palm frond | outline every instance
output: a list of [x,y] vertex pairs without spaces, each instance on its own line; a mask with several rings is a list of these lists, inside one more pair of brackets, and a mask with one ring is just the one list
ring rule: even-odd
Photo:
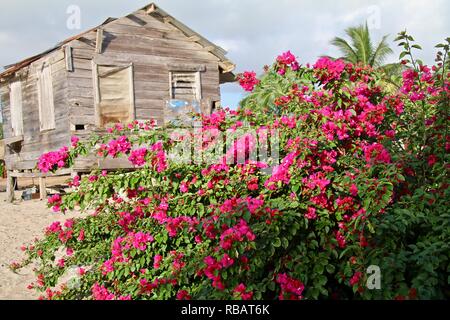
[[385,35],[379,43],[371,57],[369,63],[371,66],[378,67],[382,66],[382,64],[388,55],[393,53],[393,51],[386,42],[388,35]]
[[338,48],[343,54],[343,59],[348,62],[356,63],[358,58],[355,51],[348,42],[344,39],[339,37],[335,37],[331,42],[331,44]]
[[368,27],[367,22],[358,26],[345,29],[345,33],[350,40],[347,40],[343,38],[337,37],[331,40],[331,44],[339,49],[339,50],[343,55],[343,61],[354,63],[354,64],[361,63],[364,65],[370,65],[374,67],[381,67],[386,57],[393,52],[387,43],[387,35],[385,35],[375,48],[372,43]]
[[357,50],[358,57],[358,61],[365,65],[368,64],[371,55],[373,50],[368,29],[367,24],[366,25],[362,25],[353,28],[352,37],[352,41],[354,46]]
[[405,67],[402,64],[398,63],[389,63],[391,64],[386,64],[382,66],[379,67],[379,69],[383,72],[389,77],[400,77],[402,72]]

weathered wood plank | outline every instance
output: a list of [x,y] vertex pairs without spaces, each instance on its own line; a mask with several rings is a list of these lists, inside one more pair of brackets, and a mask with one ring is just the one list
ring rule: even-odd
[[65,46],[65,57],[66,71],[71,72],[73,72],[74,71],[73,64],[72,47],[70,46]]
[[183,33],[178,30],[169,29],[160,29],[147,25],[143,27],[124,23],[119,20],[109,24],[104,28],[109,32],[119,34],[129,35],[138,34],[142,36],[159,39],[166,39],[171,40],[186,41],[186,37]]
[[152,55],[162,57],[167,57],[178,58],[182,59],[186,61],[191,60],[214,61],[218,62],[218,58],[208,52],[201,50],[195,50],[183,48],[179,48],[163,47],[152,46],[151,42],[140,44],[136,44],[131,42],[121,41],[113,41],[106,46],[105,44],[104,53],[109,52],[126,53],[146,55]]
[[43,200],[47,198],[46,183],[45,177],[39,177],[39,186],[40,200]]
[[[149,27],[161,30],[171,31],[172,30],[176,30],[174,27],[167,24],[156,19],[151,16],[144,13],[142,13],[136,12],[125,17],[125,19],[120,19],[121,24],[123,24],[142,27],[142,26]],[[116,23],[120,21],[115,20],[117,21],[115,21],[110,24],[114,24]]]
[[102,28],[98,28],[97,30],[96,39],[96,43],[95,52],[99,54],[102,53],[103,49],[103,45],[104,37],[103,29]]
[[6,189],[7,197],[7,201],[8,203],[12,203],[14,200],[14,192],[16,179],[12,176],[10,171],[8,171],[7,174]]
[[60,169],[55,172],[42,173],[40,172],[11,172],[11,175],[16,178],[41,178],[59,176],[70,175],[72,172],[72,170],[67,168],[63,168],[65,169]]

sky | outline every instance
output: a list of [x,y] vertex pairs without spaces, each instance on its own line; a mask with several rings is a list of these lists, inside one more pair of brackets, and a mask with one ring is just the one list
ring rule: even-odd
[[[321,55],[339,56],[339,52],[328,43],[334,36],[345,36],[345,28],[367,22],[374,41],[380,40],[383,35],[390,35],[388,39],[396,53],[388,58],[387,62],[397,61],[399,50],[393,42],[396,34],[405,29],[420,43],[424,50],[417,55],[426,63],[433,64],[435,52],[434,46],[450,35],[450,0],[342,0],[338,1],[328,0],[160,0],[154,2],[167,12],[216,44],[221,46],[228,51],[228,56],[236,65],[236,72],[252,70],[260,74],[264,65],[272,63],[278,54],[290,49],[297,57],[300,63],[313,63]],[[0,66],[11,64],[50,48],[63,39],[100,24],[108,17],[121,17],[148,4],[151,0],[38,0],[0,0]],[[222,105],[235,108],[245,94],[237,84],[226,84],[221,87]],[[79,10],[79,26],[71,17]]]

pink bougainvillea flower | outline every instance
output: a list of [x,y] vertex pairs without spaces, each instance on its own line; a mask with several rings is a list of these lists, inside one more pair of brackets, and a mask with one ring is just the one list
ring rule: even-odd
[[306,218],[310,220],[313,220],[317,218],[316,210],[317,209],[313,207],[309,207],[307,210],[307,213],[305,215]]
[[95,283],[92,288],[92,293],[94,300],[115,300],[116,298],[116,296],[108,291],[104,286],[101,286],[97,283]]
[[261,81],[256,78],[256,73],[254,72],[247,71],[242,74],[238,75],[237,78],[241,87],[246,91],[250,91],[249,92],[253,91],[255,86]]
[[75,147],[73,148],[77,147],[78,143],[80,139],[76,136],[72,136],[71,139],[71,143],[72,147]]
[[437,156],[433,154],[433,155],[428,156],[427,161],[427,162],[430,167],[434,166],[434,164],[438,161]]
[[153,268],[156,269],[158,269],[160,266],[160,262],[162,261],[163,257],[160,255],[158,254],[154,256]]
[[298,70],[300,66],[295,57],[290,51],[287,51],[278,56],[276,60],[277,60],[278,66],[278,74],[283,75],[286,73],[286,69],[289,68],[294,71]]
[[191,300],[191,297],[186,290],[179,290],[176,295],[176,299],[179,300]]
[[142,251],[146,250],[147,246],[147,243],[152,242],[154,241],[154,237],[149,234],[147,234],[142,232],[139,232],[135,233],[131,233],[127,236],[130,236],[132,239],[132,243],[135,248],[140,250]]
[[281,273],[276,276],[276,281],[280,286],[281,288],[279,296],[279,300],[300,300],[303,298],[302,294],[304,289],[304,286],[302,282],[296,279],[289,276],[285,273]]
[[270,190],[277,190],[277,182],[281,182],[285,184],[289,184],[290,180],[290,176],[289,169],[293,164],[298,153],[295,151],[288,154],[282,161],[280,165],[274,167],[272,171],[272,175],[266,181],[264,185]]
[[355,272],[353,276],[351,277],[350,282],[349,280],[351,286],[353,286],[359,283],[360,279],[362,275],[362,273],[360,272]]
[[349,191],[352,196],[356,197],[358,194],[358,189],[356,185],[357,184],[352,184],[350,187]]
[[45,153],[39,157],[37,166],[40,171],[44,173],[55,170],[59,168],[63,168],[66,164],[66,160],[69,158],[68,147],[64,147],[60,149],[61,150]]
[[182,182],[180,185],[180,190],[183,194],[184,193],[188,192],[189,188],[188,187],[188,183],[186,182]]
[[389,153],[382,144],[378,143],[374,143],[363,147],[364,155],[366,161],[369,166],[374,164],[385,163],[391,163],[391,158]]
[[320,57],[314,65],[315,74],[324,85],[331,81],[335,80],[340,79],[341,75],[344,70],[345,66],[345,62],[341,60],[332,60],[326,57]]
[[237,293],[242,299],[243,300],[251,300],[253,297],[253,292],[247,290],[246,286],[242,283],[238,284],[233,290],[233,292]]
[[234,259],[233,259],[226,253],[225,253],[220,261],[220,265],[221,264],[223,268],[227,268],[233,265],[234,263]]
[[142,166],[146,163],[146,159],[145,158],[147,154],[147,149],[145,148],[139,148],[141,149],[133,150],[131,153],[128,159],[133,165],[138,166]]
[[245,162],[245,160],[248,160],[252,152],[255,150],[257,143],[256,139],[254,135],[250,133],[247,133],[238,138],[229,149],[224,157],[224,163],[231,164],[236,164],[236,163],[240,164]]
[[65,265],[65,259],[59,259],[57,262],[57,266],[61,268],[63,268]]
[[81,242],[82,241],[84,240],[85,234],[84,229],[81,229],[78,237],[77,240]]

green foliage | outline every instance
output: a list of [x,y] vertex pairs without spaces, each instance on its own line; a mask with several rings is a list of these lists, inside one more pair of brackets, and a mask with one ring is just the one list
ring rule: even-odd
[[376,45],[372,43],[367,23],[356,27],[350,27],[345,30],[346,35],[350,38],[350,42],[340,37],[335,37],[331,42],[331,44],[339,49],[343,55],[340,59],[350,63],[357,64],[369,65],[373,67],[382,67],[383,63],[387,56],[393,52],[387,43],[387,35],[383,36],[382,40]]
[[[91,137],[88,141],[76,143],[68,152],[65,164],[70,167],[76,157],[92,153],[108,157],[126,156],[141,169],[133,171],[103,172],[96,171],[74,182],[74,191],[62,197],[50,198],[51,206],[62,211],[77,208],[90,215],[60,225],[55,223],[47,229],[45,237],[27,248],[28,258],[22,265],[38,260],[36,288],[54,299],[178,299],[190,297],[194,299],[343,299],[448,298],[450,243],[448,173],[448,133],[449,77],[446,69],[448,49],[443,45],[442,64],[431,71],[412,58],[410,45],[404,48],[410,60],[401,91],[392,93],[384,87],[383,74],[367,66],[356,66],[326,59],[312,67],[290,67],[279,59],[259,81],[246,77],[255,87],[237,112],[220,110],[211,116],[203,116],[202,134],[216,130],[222,132],[239,128],[245,123],[260,131],[269,129],[278,138],[281,164],[268,173],[262,170],[263,163],[227,164],[179,163],[168,156],[181,141],[175,136],[192,137],[196,133],[153,128],[137,123],[124,127],[116,126],[109,135]],[[378,265],[381,271],[381,288],[372,290],[366,287],[367,267]],[[204,151],[217,147],[218,140],[206,140],[193,148],[197,157]],[[82,268],[82,276],[66,283],[65,276],[73,268]],[[248,145],[237,148],[247,154],[251,151]],[[401,34],[402,40],[413,41],[405,34]],[[287,54],[281,58],[287,61],[292,58]]]

